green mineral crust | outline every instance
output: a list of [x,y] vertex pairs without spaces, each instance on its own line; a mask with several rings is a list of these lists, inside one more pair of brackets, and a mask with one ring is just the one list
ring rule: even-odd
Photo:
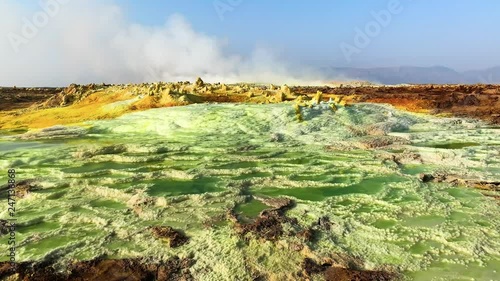
[[[189,271],[195,280],[252,280],[258,276],[271,280],[297,280],[304,275],[304,266],[309,261],[362,270],[383,270],[418,280],[496,280],[500,266],[500,212],[498,186],[500,171],[500,130],[475,120],[455,118],[441,118],[404,112],[389,106],[363,103],[346,107],[322,101],[322,95],[320,91],[312,100],[273,104],[198,104],[133,112],[108,120],[89,121],[77,126],[58,126],[22,133],[2,132],[0,140],[0,169],[16,168],[18,180],[26,182],[18,187],[23,196],[17,202],[17,255],[20,262],[54,260],[61,271],[68,262],[97,259],[149,258],[166,261],[173,257],[194,259]],[[190,88],[154,84],[145,94],[153,96],[182,95],[189,101]],[[293,95],[285,85],[273,98],[281,101]],[[7,208],[1,208],[0,219],[8,219]],[[0,243],[0,251],[7,253],[8,243]],[[0,173],[0,181],[7,184],[7,173]],[[207,87],[200,78],[194,87]],[[321,280],[321,276],[312,272],[313,280]],[[5,198],[7,190],[3,185],[1,192]],[[73,98],[80,99],[77,88]]]

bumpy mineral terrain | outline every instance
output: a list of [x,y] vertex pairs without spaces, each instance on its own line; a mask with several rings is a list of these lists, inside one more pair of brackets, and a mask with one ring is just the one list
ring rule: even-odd
[[[0,279],[9,280],[408,280],[495,280],[500,263],[500,177],[500,85],[343,85],[311,87],[241,84],[208,84],[199,79],[195,82],[157,83],[134,85],[71,85],[66,88],[0,88],[0,170],[16,169],[16,266],[10,265],[7,255],[0,259]],[[12,235],[8,211],[0,208],[0,239]],[[0,173],[0,196],[8,197],[8,177]],[[0,252],[12,251],[6,243],[0,243]]]
[[[68,124],[91,120],[113,118],[129,112],[161,107],[167,107],[200,103],[222,102],[227,103],[255,103],[259,104],[278,103],[286,101],[296,101],[300,103],[314,99],[318,93],[323,93],[318,97],[324,101],[333,100],[343,105],[366,102],[389,104],[406,111],[436,114],[443,116],[470,117],[484,120],[494,124],[500,124],[500,85],[413,85],[391,86],[367,85],[357,86],[338,84],[334,86],[311,87],[240,84],[227,85],[223,84],[208,84],[199,79],[194,83],[185,82],[171,83],[158,83],[134,85],[71,85],[65,89],[53,88],[0,88],[1,111],[0,116],[0,129],[17,128],[41,128],[54,125]],[[21,114],[18,109],[24,109]]]

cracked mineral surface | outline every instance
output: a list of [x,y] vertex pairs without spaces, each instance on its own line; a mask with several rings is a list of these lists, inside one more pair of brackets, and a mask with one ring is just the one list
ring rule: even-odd
[[[500,221],[499,217],[500,131],[498,127],[477,119],[412,113],[386,104],[327,102],[331,93],[312,91],[311,101],[294,102],[296,93],[310,90],[277,86],[278,96],[264,93],[267,87],[251,89],[254,103],[203,103],[191,94],[195,86],[197,91],[212,92],[204,101],[239,101],[241,95],[216,94],[220,87],[199,82],[195,84],[155,85],[134,90],[139,93],[96,94],[119,86],[74,87],[20,113],[2,112],[0,144],[0,169],[16,168],[18,181],[17,232],[18,278],[37,275],[40,280],[65,280],[69,278],[108,278],[112,268],[134,273],[137,280],[300,280],[394,280],[496,280],[500,266]],[[93,101],[96,109],[83,119],[76,115]],[[1,209],[2,237],[7,237],[4,228],[7,210]],[[1,278],[12,275],[5,262],[0,268]],[[222,86],[245,95],[245,86]],[[463,102],[475,107],[475,99],[463,97]],[[0,243],[0,251],[7,253],[8,244]],[[7,184],[7,173],[1,173],[0,181]],[[2,185],[0,191],[6,197],[7,185]],[[69,122],[57,122],[67,115]]]

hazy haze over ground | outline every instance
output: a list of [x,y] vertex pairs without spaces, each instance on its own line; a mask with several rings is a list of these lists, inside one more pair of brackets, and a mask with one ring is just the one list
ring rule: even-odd
[[[206,80],[233,82],[239,81],[294,82],[305,82],[296,79],[285,63],[277,61],[268,50],[256,48],[249,57],[227,54],[223,41],[218,38],[195,31],[182,15],[176,14],[169,16],[162,25],[150,26],[127,22],[120,7],[110,2],[86,1],[74,0],[60,6],[60,10],[45,27],[39,29],[38,33],[26,43],[10,33],[20,23],[19,19],[24,12],[22,5],[9,1],[0,3],[0,33],[8,34],[0,44],[0,53],[3,54],[0,79],[0,85],[30,85],[44,86],[65,85],[73,82],[84,83],[98,82],[119,83],[166,80],[191,80],[201,74]],[[297,77],[318,77],[302,72],[296,72]],[[21,36],[21,32],[14,33]]]

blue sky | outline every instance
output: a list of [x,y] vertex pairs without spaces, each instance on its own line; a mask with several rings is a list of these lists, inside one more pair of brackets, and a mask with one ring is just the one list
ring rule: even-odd
[[[318,67],[448,66],[459,71],[483,69],[500,65],[500,16],[500,1],[490,0],[475,1],[469,0],[320,0],[313,1],[247,0],[148,0],[4,0],[0,0],[0,85],[65,85],[69,83],[89,83],[99,81],[118,83],[167,80],[181,80],[194,79],[199,75],[212,81],[234,82],[239,81],[302,83],[331,78],[318,76]],[[48,14],[45,3],[59,3],[52,14]],[[30,28],[39,19],[44,17],[46,21]]]
[[374,19],[371,13],[387,9],[390,0],[326,0],[304,1],[256,0],[242,0],[229,11],[225,12],[221,21],[213,3],[232,5],[230,0],[210,1],[167,1],[155,0],[145,1],[125,0],[116,2],[122,6],[127,16],[133,21],[149,25],[161,25],[170,14],[179,13],[186,17],[197,31],[227,39],[231,50],[238,52],[248,52],[256,46],[272,47],[282,56],[288,59],[315,64],[328,63],[345,66],[443,65],[460,69],[472,69],[500,65],[500,56],[498,52],[500,45],[500,1],[442,0],[438,1],[414,0],[399,0],[403,12],[393,16],[389,25],[381,30],[378,36],[371,38],[371,43],[358,54],[353,55],[350,63],[346,60],[339,46],[343,42],[353,45],[356,27],[362,29]]
[[[330,0],[302,1],[294,0],[287,1],[273,0],[151,0],[147,1],[129,0],[103,0],[120,6],[130,22],[153,26],[163,25],[171,14],[181,14],[191,23],[196,31],[227,40],[229,50],[236,53],[250,53],[257,45],[272,49],[283,58],[294,62],[321,65],[351,66],[360,67],[409,65],[425,66],[442,65],[462,70],[484,68],[500,65],[500,55],[497,51],[500,47],[500,1],[490,0],[441,0],[437,1],[425,0]],[[340,47],[343,42],[353,45],[356,28],[364,29],[368,23],[374,20],[372,13],[386,10],[391,1],[398,1],[403,9],[398,15],[393,15],[389,25],[382,28],[378,35],[370,39],[370,44],[347,61]],[[214,6],[217,3],[230,6],[232,10],[224,12],[222,21]],[[38,1],[19,0],[23,5],[38,8]]]

